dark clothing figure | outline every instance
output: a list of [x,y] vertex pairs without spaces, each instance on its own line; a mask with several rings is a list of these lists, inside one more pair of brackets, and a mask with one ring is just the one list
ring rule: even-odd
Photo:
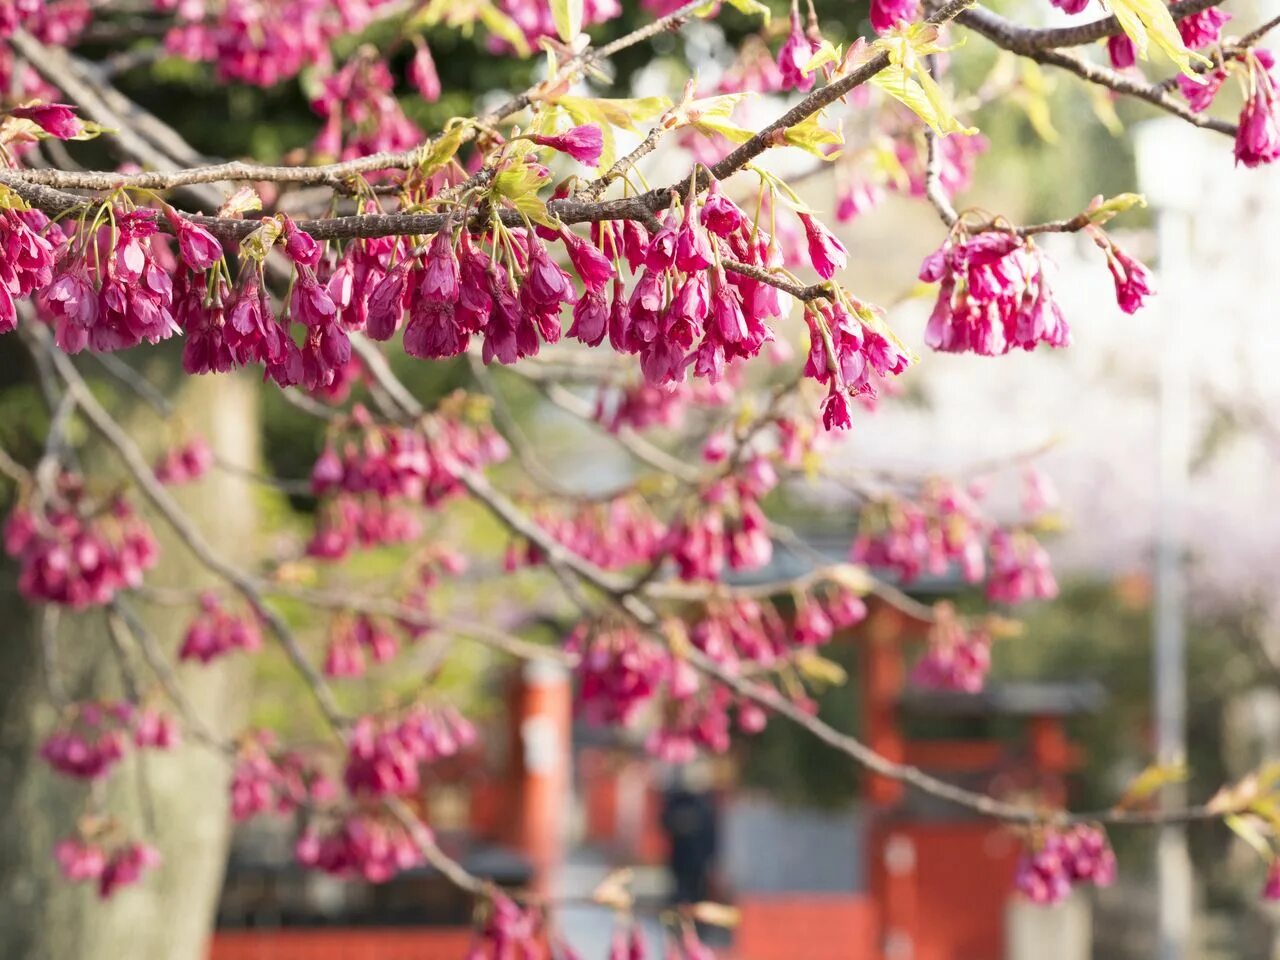
[[679,904],[691,904],[709,899],[709,882],[711,868],[716,854],[717,840],[716,812],[711,797],[704,793],[693,793],[682,786],[668,790],[665,796],[662,824],[670,843],[670,866],[675,882],[675,901]]

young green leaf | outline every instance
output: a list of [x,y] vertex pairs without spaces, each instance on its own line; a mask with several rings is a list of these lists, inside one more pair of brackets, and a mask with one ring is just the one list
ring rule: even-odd
[[581,32],[583,20],[584,8],[584,0],[550,0],[551,11],[557,31],[561,39],[567,44],[572,44]]

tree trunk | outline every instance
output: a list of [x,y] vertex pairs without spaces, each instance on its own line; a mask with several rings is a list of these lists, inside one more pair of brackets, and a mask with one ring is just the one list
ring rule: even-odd
[[[70,884],[61,879],[51,855],[56,840],[72,834],[92,789],[52,772],[36,753],[57,717],[47,692],[34,611],[16,594],[13,566],[0,566],[0,612],[6,626],[0,634],[0,957],[39,960],[194,960],[202,958],[223,875],[228,838],[227,791],[230,770],[225,758],[190,740],[174,751],[135,752],[114,771],[103,793],[106,808],[161,851],[163,865],[103,904],[91,884]],[[177,413],[169,422],[190,425],[226,462],[248,466],[257,463],[255,388],[247,377],[189,378],[176,397]],[[255,538],[255,492],[247,481],[215,469],[198,482],[172,490],[222,555],[246,560]],[[58,673],[72,698],[121,697],[124,673],[110,642],[101,610],[78,615],[63,613],[58,634]],[[244,658],[233,656],[209,666],[184,665],[176,671],[196,714],[218,735],[233,733],[243,718],[247,673]],[[156,586],[191,589],[214,583],[158,517],[148,513],[162,553],[147,582]],[[151,410],[123,396],[111,402],[115,411],[137,404],[120,416],[149,456],[178,440]],[[135,605],[164,651],[173,655],[192,612],[190,607],[158,608]],[[173,713],[146,665],[135,654],[133,672],[148,699]],[[120,475],[109,450],[89,449],[90,473],[99,469]]]

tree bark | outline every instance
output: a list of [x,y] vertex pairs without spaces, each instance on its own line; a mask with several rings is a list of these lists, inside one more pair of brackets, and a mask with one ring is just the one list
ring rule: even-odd
[[[51,855],[55,841],[71,834],[94,789],[54,773],[38,758],[38,747],[58,717],[47,693],[35,613],[17,594],[12,565],[0,566],[0,824],[0,956],[33,960],[194,960],[202,958],[223,875],[228,838],[227,789],[230,772],[225,758],[190,740],[174,751],[135,752],[114,772],[100,795],[107,809],[162,852],[163,864],[137,884],[100,903],[92,884],[71,884],[61,879]],[[247,377],[189,377],[176,397],[175,416],[168,420],[204,437],[224,461],[249,466],[258,462],[255,387]],[[222,554],[247,560],[255,537],[255,492],[247,481],[215,469],[199,481],[172,491]],[[109,640],[102,610],[77,615],[63,613],[58,634],[58,673],[71,698],[122,697],[124,672]],[[183,665],[176,671],[194,709],[209,729],[226,736],[239,727],[247,701],[245,658],[234,655],[209,666]],[[213,582],[158,517],[148,514],[160,545],[160,557],[147,582],[161,587],[200,588]],[[110,404],[150,456],[181,438],[141,403],[122,394]],[[193,610],[187,607],[159,608],[136,605],[167,655],[175,652]],[[174,713],[144,662],[134,653],[132,670],[147,701]],[[87,450],[91,489],[100,489],[101,472],[117,470],[108,450]]]

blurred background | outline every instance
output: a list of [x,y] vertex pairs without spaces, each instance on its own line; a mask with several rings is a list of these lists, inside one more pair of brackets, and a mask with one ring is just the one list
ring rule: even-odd
[[[1225,140],[1147,125],[1139,138],[1108,133],[1106,109],[1073,84],[1047,75],[1042,102],[1018,110],[1001,100],[970,117],[990,142],[963,204],[1025,222],[1073,215],[1096,193],[1148,192],[1150,209],[1125,218],[1116,238],[1156,268],[1162,295],[1134,318],[1119,313],[1100,254],[1084,236],[1050,236],[1042,244],[1059,265],[1058,293],[1076,339],[1068,350],[993,358],[926,354],[921,337],[929,306],[911,280],[944,231],[926,203],[893,197],[840,230],[851,256],[845,285],[888,310],[892,325],[924,358],[903,392],[856,419],[851,441],[832,452],[831,471],[849,476],[953,474],[993,485],[992,502],[1015,508],[1019,471],[1032,464],[1057,486],[1059,531],[1047,541],[1063,591],[1057,601],[1024,611],[1022,633],[996,644],[993,675],[982,695],[926,694],[905,679],[924,642],[925,624],[872,599],[869,619],[829,648],[846,675],[819,696],[822,716],[886,754],[977,790],[1105,809],[1158,754],[1153,678],[1157,643],[1185,640],[1188,795],[1198,801],[1280,753],[1280,653],[1273,584],[1280,551],[1275,475],[1280,446],[1280,340],[1274,329],[1280,294],[1280,183],[1273,171],[1235,172]],[[1012,832],[869,775],[804,732],[777,722],[723,756],[673,769],[646,756],[642,740],[576,723],[569,676],[544,668],[522,670],[468,647],[439,662],[435,682],[482,727],[479,746],[439,768],[426,797],[426,819],[462,864],[503,884],[583,899],[621,868],[643,908],[708,900],[734,905],[741,917],[729,930],[707,925],[705,940],[740,960],[879,958],[886,960],[1118,960],[1159,955],[1155,834],[1145,828],[1110,832],[1121,863],[1119,882],[1046,910],[1019,901],[1012,888],[1020,841]],[[182,831],[184,855],[166,860],[164,892],[130,889],[86,922],[81,891],[58,888],[45,861],[70,797],[32,764],[30,731],[48,722],[29,648],[0,644],[0,937],[7,956],[100,956],[103,943],[127,944],[130,956],[183,956],[206,938],[208,913],[216,913],[211,960],[375,960],[463,955],[470,940],[470,900],[427,869],[378,886],[332,880],[293,865],[291,824],[255,822],[228,835],[216,812],[227,774],[209,761],[163,758],[152,763],[160,830]],[[295,157],[315,134],[303,83],[265,92],[220,88],[200,68],[164,58],[122,74],[121,88],[213,156]],[[1260,900],[1259,858],[1218,826],[1187,830],[1195,906],[1184,957],[1245,959],[1273,955],[1280,917]],[[184,418],[282,477],[305,477],[323,442],[317,426],[269,392],[234,378],[185,387]],[[202,704],[234,730],[249,723],[302,739],[320,727],[282,659],[267,650],[249,666],[215,667]],[[616,63],[618,89],[670,93],[695,71],[709,89],[751,23],[732,13],[629,52]],[[428,130],[527,84],[532,66],[478,55],[475,42],[445,32],[430,38],[446,94],[436,105],[405,97],[406,113]],[[583,491],[613,486],[631,467],[614,449],[495,370],[520,424]],[[232,513],[222,539],[251,556],[288,555],[314,503],[225,480],[189,508]],[[856,531],[856,508],[848,489],[831,481],[784,505],[808,549],[840,560]],[[0,357],[0,436],[12,450],[38,436],[44,413],[14,362]],[[586,905],[561,911],[562,928],[583,957],[604,958],[613,936],[610,913]],[[434,533],[496,557],[504,547],[499,531],[464,505],[449,508]],[[427,403],[473,381],[468,364],[403,364],[400,374]],[[512,625],[534,638],[558,641],[569,624],[517,622],[520,596],[481,597],[466,614]],[[420,683],[403,666],[351,682],[351,698],[374,707]],[[816,210],[832,212],[833,173],[790,161],[777,164]],[[982,610],[986,602],[959,579],[945,578],[910,585],[914,598]],[[837,38],[867,31],[859,4],[818,2],[823,27]],[[110,664],[85,658],[73,683],[88,691],[118,682]],[[387,577],[404,559],[391,549],[361,558],[357,577]],[[688,170],[689,156],[675,148],[654,158],[654,183]],[[1000,66],[971,50],[958,83],[976,85]],[[798,572],[805,556],[780,547],[762,581]],[[9,589],[0,597],[19,637],[26,616]],[[1145,109],[1115,104],[1125,127],[1151,123]],[[1232,9],[1245,25],[1277,12],[1257,3]],[[320,644],[320,626],[300,607],[289,618]],[[1052,23],[1047,3],[1001,12]],[[767,120],[784,104],[759,97],[750,110]],[[154,610],[156,630],[179,631],[176,615]],[[174,357],[134,358],[158,377]],[[610,36],[648,15],[630,5]],[[157,922],[178,904],[191,915],[180,924]],[[192,570],[165,573],[189,584]]]

